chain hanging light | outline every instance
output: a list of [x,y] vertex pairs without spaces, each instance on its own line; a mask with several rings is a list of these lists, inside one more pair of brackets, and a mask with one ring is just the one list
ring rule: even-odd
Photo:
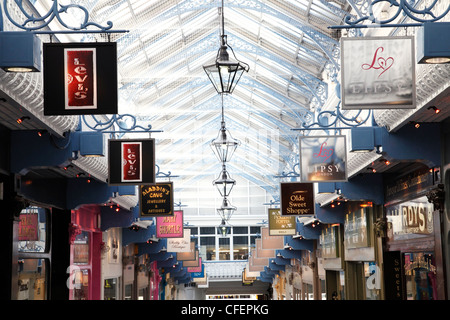
[[225,127],[224,112],[223,99],[223,95],[221,95],[222,106],[221,121],[221,127],[219,131],[218,135],[215,139],[211,141],[210,145],[213,151],[221,163],[229,162],[236,149],[240,145],[240,141],[233,138],[230,133]]
[[232,189],[236,182],[236,181],[229,176],[229,174],[226,169],[225,163],[223,163],[222,167],[222,171],[217,179],[213,181],[213,185],[215,185],[222,197],[228,197]]
[[[239,81],[244,71],[248,73],[249,65],[237,59],[232,48],[227,43],[227,37],[224,30],[224,9],[223,0],[222,0],[220,12],[221,18],[221,45],[217,53],[217,55],[213,63],[203,66],[206,73],[217,92],[222,94],[227,93],[231,94]],[[227,50],[229,48],[233,54],[231,58]]]
[[223,198],[223,199],[221,208],[217,209],[217,211],[222,220],[227,221],[229,221],[234,212],[237,208],[231,205],[226,197]]

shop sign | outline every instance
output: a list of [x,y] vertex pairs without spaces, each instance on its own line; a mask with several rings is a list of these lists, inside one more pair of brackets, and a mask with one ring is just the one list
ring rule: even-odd
[[299,138],[300,149],[300,176],[302,182],[330,182],[347,181],[347,172],[346,167],[347,161],[346,140],[346,136],[342,135],[335,136],[307,136]]
[[188,251],[182,252],[178,252],[176,253],[178,262],[179,261],[193,261],[197,259],[197,251],[195,246],[195,242],[190,242],[189,249]]
[[428,169],[420,171],[417,171],[405,177],[400,178],[388,183],[385,189],[385,195],[386,203],[392,203],[396,201],[403,201],[406,199],[415,197],[419,193],[423,192],[430,188],[437,182],[434,178],[434,170],[431,171]]
[[341,38],[341,85],[342,109],[376,109],[415,108],[416,104],[415,67],[415,52],[414,37],[371,37]]
[[154,185],[140,185],[140,215],[146,217],[164,216],[168,216],[173,215],[173,182],[168,182],[164,183],[157,183]]
[[285,248],[284,247],[284,237],[272,236],[269,233],[269,228],[265,227],[261,229],[261,249],[265,250],[270,249],[276,250]]
[[320,237],[320,242],[322,257],[325,258],[338,258],[339,256],[339,252],[338,248],[339,240],[338,236],[339,232],[339,227],[337,226],[330,226],[332,227],[323,228]]
[[410,234],[433,234],[433,214],[434,208],[433,204],[428,202],[426,196],[412,200],[404,202],[393,206],[386,207],[387,212],[386,214],[388,222],[388,238],[392,240]]
[[38,241],[39,239],[38,235],[39,227],[38,217],[38,213],[24,213],[26,214],[21,213],[20,215],[19,228],[19,233],[18,240],[21,241]]
[[203,278],[205,275],[205,268],[203,263],[201,263],[201,257],[200,260],[200,266],[198,267],[188,267],[188,272],[190,272],[192,278]]
[[296,216],[281,216],[280,210],[279,208],[273,209],[275,208],[268,208],[268,214],[269,234],[272,236],[276,236],[295,235],[296,231]]
[[403,300],[405,290],[404,289],[404,283],[402,273],[402,262],[401,253],[398,251],[394,251],[390,252],[383,252],[383,269],[384,273],[383,275],[385,290],[386,300]]
[[156,233],[157,238],[183,238],[183,211],[174,211],[174,215],[170,216],[156,217],[156,229],[157,235]]
[[307,183],[288,182],[280,184],[281,196],[281,216],[310,216],[314,215],[315,206],[314,201],[314,192],[312,183]]
[[189,229],[184,229],[183,238],[168,238],[167,241],[167,251],[170,252],[188,252],[192,249],[190,249],[190,245],[191,241],[190,240],[191,234],[191,230]]
[[[274,257],[275,253],[274,249],[263,249],[262,246],[262,239],[255,239],[256,255],[257,258],[269,258]],[[277,247],[279,245],[277,244],[275,245],[273,245],[273,247]]]
[[95,114],[117,114],[118,104],[117,55],[116,43],[109,42],[107,43],[47,43],[43,44],[44,86],[44,115],[72,115]]
[[367,218],[364,209],[361,209],[354,212],[347,214],[344,226],[344,244],[347,249],[366,247],[369,247],[370,242],[369,241],[367,223]]
[[109,185],[151,185],[155,184],[155,146],[154,139],[131,140],[127,139],[109,139],[109,177],[108,181]]
[[[183,267],[199,267],[200,265],[199,251],[197,250],[194,251],[195,255],[193,260],[182,260],[183,262]],[[177,256],[177,258],[179,261],[178,257],[178,253]]]

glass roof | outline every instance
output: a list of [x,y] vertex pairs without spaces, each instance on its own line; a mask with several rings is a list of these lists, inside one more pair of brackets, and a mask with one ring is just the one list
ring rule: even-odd
[[[214,208],[220,206],[220,196],[212,184],[222,169],[208,144],[216,137],[220,128],[221,112],[221,100],[201,67],[215,58],[220,42],[220,0],[104,0],[74,1],[65,0],[58,4],[77,4],[89,10],[89,20],[105,27],[110,20],[113,24],[112,30],[124,30],[128,32],[110,34],[108,38],[118,44],[119,99],[119,114],[134,114],[144,126],[151,125],[153,129],[163,131],[152,135],[156,140],[156,162],[162,172],[170,172],[177,177],[172,178],[176,190],[175,201],[187,206],[184,210],[193,214],[215,214]],[[327,65],[337,62],[329,60],[340,45],[329,26],[341,24],[350,7],[345,0],[252,0],[248,1],[224,0],[225,34],[238,59],[250,65],[250,71],[243,75],[233,94],[224,98],[225,122],[233,137],[241,142],[226,170],[238,181],[231,195],[231,203],[245,214],[265,215],[263,203],[278,199],[279,174],[290,171],[298,161],[297,132],[293,130],[309,119],[315,107],[324,105],[327,92]],[[105,41],[105,34],[65,34],[56,36],[61,42],[78,41]],[[71,9],[62,17],[75,23],[84,17],[80,10]],[[44,0],[33,3],[42,15],[47,13],[54,0]],[[59,29],[58,25],[52,23],[52,29]],[[142,137],[136,133],[131,137]]]

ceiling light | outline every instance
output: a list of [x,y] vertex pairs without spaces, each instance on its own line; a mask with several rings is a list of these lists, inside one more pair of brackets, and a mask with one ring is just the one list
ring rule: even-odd
[[[227,37],[224,30],[224,9],[223,0],[222,0],[221,9],[221,45],[217,53],[216,58],[213,63],[203,66],[204,70],[218,93],[232,93],[244,71],[248,72],[249,68],[248,64],[242,62],[237,59],[232,48],[227,43]],[[232,56],[231,58],[227,50],[228,48],[231,50]]]
[[217,209],[217,211],[222,220],[227,221],[229,221],[232,215],[236,209],[237,208],[231,205],[226,197],[224,197],[223,200],[221,208]]
[[433,110],[435,113],[436,114],[440,113],[441,110],[434,106],[431,106],[426,109],[431,110]]
[[228,197],[232,189],[236,182],[235,180],[230,177],[226,169],[226,167],[224,163],[222,171],[217,179],[213,181],[214,186],[215,185],[222,197]]

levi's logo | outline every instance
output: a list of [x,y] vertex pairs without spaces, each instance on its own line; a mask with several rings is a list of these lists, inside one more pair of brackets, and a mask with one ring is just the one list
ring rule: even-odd
[[94,47],[93,49],[65,49],[65,77],[66,81],[65,88],[65,109],[96,109],[96,53]]

